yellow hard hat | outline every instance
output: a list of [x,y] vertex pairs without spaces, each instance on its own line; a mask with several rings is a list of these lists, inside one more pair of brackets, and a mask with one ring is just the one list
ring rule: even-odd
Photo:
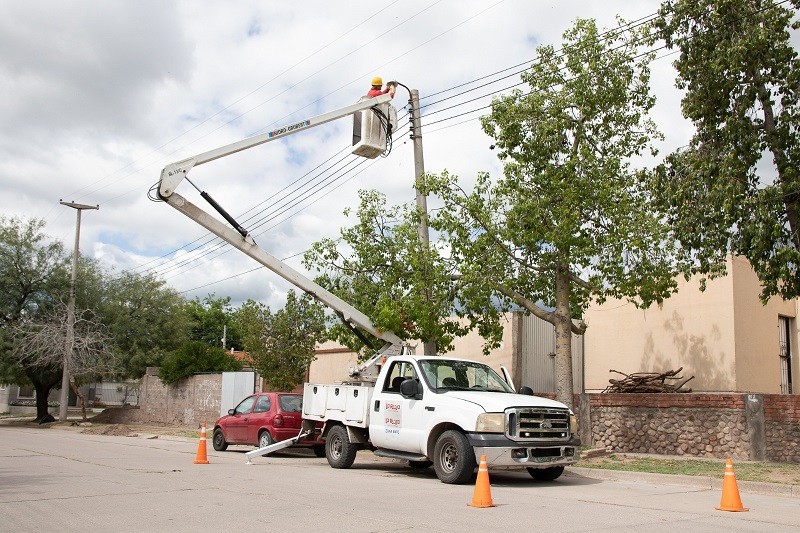
[[373,78],[371,84],[374,86],[381,86],[383,85],[382,78],[377,76]]

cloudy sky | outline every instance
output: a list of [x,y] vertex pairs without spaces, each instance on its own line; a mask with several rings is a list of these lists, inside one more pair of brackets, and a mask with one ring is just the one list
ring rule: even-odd
[[[478,171],[501,172],[488,137],[481,132],[477,118],[486,112],[491,99],[519,82],[519,71],[535,59],[537,45],[560,45],[561,35],[579,17],[597,19],[601,28],[614,27],[616,15],[630,21],[653,15],[659,4],[655,1],[475,0],[413,0],[377,2],[157,1],[73,1],[7,0],[0,8],[0,210],[4,216],[44,219],[47,233],[72,250],[76,211],[58,204],[61,200],[101,206],[98,211],[83,211],[80,249],[113,269],[157,274],[188,297],[231,296],[236,303],[250,297],[280,308],[289,285],[239,252],[230,250],[168,205],[148,200],[147,193],[166,164],[288,124],[352,104],[366,92],[372,75],[397,80],[421,92],[425,171],[450,170],[469,184]],[[351,123],[344,119],[198,167],[189,177],[250,229],[266,250],[301,270],[300,255],[317,239],[339,235],[344,207],[356,207],[359,189],[378,188],[392,203],[413,202],[414,159],[405,117],[408,94],[401,89],[394,101],[401,119],[391,156],[371,161],[348,155]],[[653,87],[659,101],[653,116],[666,136],[663,152],[687,143],[691,130],[681,118],[670,56],[655,60]],[[199,204],[203,202],[189,183],[183,182],[177,191]]]

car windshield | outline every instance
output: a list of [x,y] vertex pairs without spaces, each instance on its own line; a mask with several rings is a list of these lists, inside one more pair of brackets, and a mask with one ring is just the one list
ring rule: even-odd
[[430,387],[437,392],[452,390],[471,390],[514,393],[513,389],[490,367],[484,364],[475,362],[436,358],[438,359],[425,359],[420,361],[420,367],[423,375]]

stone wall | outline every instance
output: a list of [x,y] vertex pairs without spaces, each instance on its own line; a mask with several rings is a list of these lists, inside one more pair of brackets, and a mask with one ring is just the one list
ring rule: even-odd
[[585,394],[577,396],[575,403],[581,426],[581,437],[585,444],[601,447],[617,452],[643,453],[677,455],[800,463],[800,395],[779,395],[690,393],[686,394]]
[[205,375],[196,375],[167,386],[156,375],[144,375],[140,391],[140,407],[132,422],[148,423],[168,425],[180,425],[197,427],[204,421],[210,428],[220,415],[222,374],[209,374]]

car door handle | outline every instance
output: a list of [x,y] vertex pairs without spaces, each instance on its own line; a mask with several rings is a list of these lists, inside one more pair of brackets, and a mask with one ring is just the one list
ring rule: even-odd
[[425,410],[427,411],[431,411],[431,412],[435,411],[435,407],[433,406],[425,406]]
[[375,400],[374,405],[374,412],[379,412],[380,408],[380,400]]

